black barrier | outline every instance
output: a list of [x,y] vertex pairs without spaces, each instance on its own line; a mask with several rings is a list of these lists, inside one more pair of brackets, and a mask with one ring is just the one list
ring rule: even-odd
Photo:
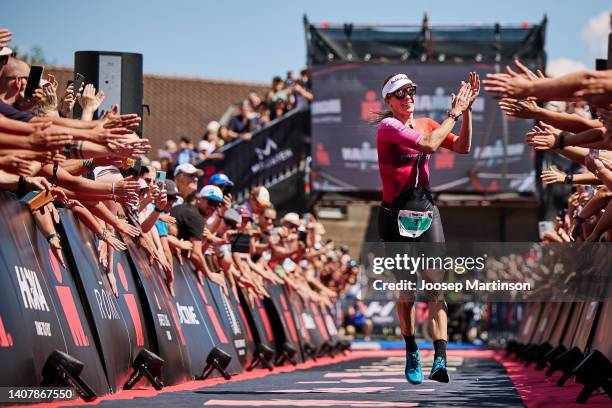
[[[322,351],[324,343],[327,341],[327,333],[318,330],[314,315],[310,307],[310,302],[306,302],[293,290],[289,288],[286,288],[291,307],[294,313],[295,320],[300,322],[300,326],[302,329],[302,338],[306,339],[312,350],[304,349],[305,359],[307,356],[316,357]],[[321,328],[325,325],[321,324]]]
[[152,350],[161,356],[165,362],[162,367],[162,376],[165,384],[176,384],[191,379],[191,367],[185,338],[178,314],[172,302],[166,287],[161,277],[161,272],[156,265],[151,265],[144,251],[129,239],[126,243],[128,249],[132,267],[142,285],[146,300],[143,304],[152,317],[152,325],[153,329],[151,334],[155,335],[156,349]]
[[221,323],[222,329],[228,337],[230,343],[230,347],[234,356],[230,366],[230,371],[234,373],[241,372],[247,366],[249,353],[254,350],[254,345],[251,341],[249,346],[248,333],[244,322],[231,301],[232,292],[228,284],[228,291],[227,296],[220,287],[220,286],[210,281],[206,282],[212,298],[211,302],[216,306]]
[[[217,311],[210,301],[211,297],[208,287],[201,285],[187,260],[182,266],[175,257],[173,262],[175,296],[170,299],[177,312],[191,362],[191,373],[193,377],[201,376],[206,366],[206,358],[215,346],[229,352],[228,345],[229,341],[220,325]],[[214,373],[217,377],[220,373]]]
[[0,249],[3,271],[0,280],[2,290],[0,315],[2,322],[0,356],[7,369],[1,370],[0,381],[2,386],[33,386],[41,383],[43,367],[54,350],[63,351],[84,364],[80,377],[99,395],[108,394],[110,390],[98,352],[90,321],[80,300],[78,291],[71,273],[62,267],[50,250],[49,244],[36,227],[29,212],[21,204],[6,193],[0,193],[0,227],[4,232],[4,238]]
[[263,301],[266,311],[270,319],[274,333],[275,343],[277,354],[276,364],[280,364],[286,361],[294,363],[303,362],[302,354],[298,352],[301,347],[293,315],[289,307],[283,285],[274,285],[270,284],[266,286],[271,298],[265,298]]
[[218,369],[214,374],[222,373],[225,377],[256,366],[254,358],[271,369],[273,363],[300,362],[330,348],[336,343],[336,330],[330,310],[311,302],[306,302],[285,286],[269,286],[270,298],[262,299],[246,295],[241,288],[230,288],[228,296],[217,285],[209,281],[201,285],[190,262],[180,265],[174,260],[176,296],[172,297],[166,287],[163,272],[156,263],[151,263],[143,250],[128,238],[128,251],[114,251],[112,273],[117,283],[118,297],[113,296],[106,272],[98,263],[97,240],[69,211],[60,209],[61,222],[58,226],[68,269],[62,268],[50,250],[49,244],[35,226],[31,215],[19,202],[5,194],[0,194],[0,227],[4,227],[6,237],[0,249],[0,266],[7,272],[1,274],[2,294],[0,298],[0,355],[11,369],[0,372],[0,386],[31,386],[43,383],[64,386],[59,374],[72,375],[89,398],[133,387],[139,383],[142,374],[158,389],[165,384],[175,384],[201,375],[207,366],[219,366],[229,362],[228,373]]
[[100,266],[95,248],[96,242],[92,233],[76,220],[70,212],[60,209],[63,232],[63,244],[70,255],[67,260],[73,270],[77,271],[75,277],[92,315],[103,362],[112,391],[116,392],[122,388],[129,376],[129,368],[142,348],[150,349],[149,328],[149,318],[145,317],[138,290],[126,253],[122,251],[114,251],[112,272],[116,278],[119,297],[115,298]]
[[572,342],[572,346],[579,348],[583,353],[587,351],[590,345],[589,342],[594,325],[597,321],[597,314],[601,302],[587,302],[584,306],[579,321],[579,323],[576,329],[576,334]]
[[303,110],[294,110],[268,126],[254,133],[251,140],[247,143],[240,141],[229,144],[220,151],[224,153],[224,158],[220,160],[208,160],[195,165],[205,171],[205,177],[199,181],[206,183],[209,177],[216,172],[222,172],[228,175],[234,183],[234,192],[239,194],[256,185],[264,184],[265,180],[278,176],[297,167],[306,153],[305,142],[310,133],[310,112]]
[[567,328],[566,335],[563,337],[562,344],[569,349],[573,346],[575,337],[577,332],[577,328],[580,322],[581,317],[585,306],[585,304],[581,302],[577,302],[574,309],[571,317],[568,323]]
[[596,350],[605,355],[608,359],[612,361],[612,341],[610,341],[610,333],[612,333],[612,300],[604,302],[593,339],[592,346],[592,350]]
[[[252,359],[255,354],[256,346],[256,342],[248,320],[247,315],[241,305],[238,291],[236,287],[232,287],[229,291],[229,297],[228,301],[234,316],[238,321],[246,342],[246,355],[244,356],[239,352],[239,357],[241,362],[245,359],[243,364],[246,368],[252,361]],[[221,310],[221,307],[217,307]]]
[[236,291],[246,321],[248,325],[256,347],[253,358],[247,370],[255,368],[257,364],[261,364],[271,370],[274,357],[275,357],[274,340],[273,332],[267,315],[261,300],[255,296],[251,296],[244,290],[237,286]]

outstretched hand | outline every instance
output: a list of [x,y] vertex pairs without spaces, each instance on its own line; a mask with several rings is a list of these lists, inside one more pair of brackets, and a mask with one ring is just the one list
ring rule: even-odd
[[462,85],[457,95],[453,93],[451,95],[451,112],[457,116],[459,116],[463,112],[470,106],[470,102],[472,94],[471,88],[469,83],[463,82],[462,81]]
[[468,82],[470,86],[471,95],[470,98],[470,102],[468,107],[471,108],[471,107],[473,103],[477,98],[479,94],[480,90],[480,79],[478,74],[474,71],[473,71],[469,73]]

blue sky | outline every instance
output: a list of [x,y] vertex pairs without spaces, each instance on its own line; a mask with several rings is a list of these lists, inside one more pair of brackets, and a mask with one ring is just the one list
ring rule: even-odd
[[72,66],[75,50],[97,50],[141,52],[144,56],[144,71],[152,73],[238,80],[267,81],[275,74],[284,74],[288,69],[299,70],[305,63],[305,45],[302,16],[305,12],[311,21],[370,23],[386,24],[419,23],[425,10],[429,11],[431,24],[502,23],[538,22],[546,12],[549,19],[546,48],[550,59],[562,70],[583,65],[591,67],[597,54],[603,54],[603,37],[609,28],[608,20],[601,14],[610,10],[609,2],[598,0],[565,1],[558,0],[457,1],[394,1],[378,2],[326,0],[312,0],[299,2],[272,0],[249,1],[237,0],[224,1],[192,0],[160,1],[107,0],[96,2],[69,0],[57,0],[53,2],[24,1],[5,3],[0,18],[0,27],[9,28],[14,34],[13,43],[25,49],[40,45],[48,60],[64,66]]

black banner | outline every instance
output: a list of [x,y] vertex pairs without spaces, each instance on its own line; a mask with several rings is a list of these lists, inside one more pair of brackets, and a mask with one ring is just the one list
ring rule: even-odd
[[255,132],[249,142],[235,142],[222,149],[225,157],[221,160],[211,160],[200,163],[196,166],[205,171],[205,177],[199,181],[205,184],[210,176],[217,172],[224,172],[235,183],[234,192],[243,191],[253,186],[263,184],[264,180],[271,178],[297,166],[305,153],[305,142],[310,133],[310,117],[308,111],[294,111],[267,127]]
[[[283,342],[287,342],[293,346],[296,350],[300,349],[301,345],[296,324],[284,289],[284,285],[272,284],[268,284],[266,288],[270,294],[270,298],[265,298],[264,301],[265,308],[273,322],[277,323],[272,325],[279,331],[282,331],[277,335],[275,332],[275,338],[277,338],[277,350],[280,351],[282,347],[278,340],[282,339]],[[299,355],[297,360],[299,363],[303,356]]]
[[[348,64],[332,66],[315,66],[313,74],[313,88],[315,100],[311,107],[312,125],[313,189],[323,191],[380,191],[381,185],[377,160],[376,126],[371,125],[372,113],[386,109],[380,91],[383,79],[394,73],[405,73],[418,85],[415,100],[415,117],[429,117],[440,123],[446,118],[446,113],[450,106],[450,93],[457,93],[461,81],[467,79],[469,71],[477,71],[481,78],[494,71],[493,65],[475,64],[412,63],[401,65],[373,64]],[[532,126],[531,121],[506,119],[491,96],[483,91],[473,105],[473,137],[471,153],[464,155],[457,154],[442,148],[430,157],[431,187],[433,191],[470,192],[528,192],[534,189],[534,168],[532,152],[524,142],[524,135]],[[459,134],[460,122],[454,128],[454,133]]]
[[207,280],[207,284],[218,313],[222,328],[229,339],[231,352],[233,354],[233,358],[229,368],[230,372],[240,372],[247,366],[248,360],[248,356],[251,355],[254,348],[253,342],[249,345],[248,335],[245,322],[241,318],[240,313],[236,310],[231,298],[233,294],[232,290],[228,287],[228,296],[224,293],[219,285]]
[[[0,194],[0,226],[4,235],[0,249],[0,257],[3,270],[0,280],[2,291],[0,298],[0,356],[6,368],[0,372],[0,385],[5,386],[30,386],[40,384],[42,369],[50,354],[55,350],[63,351],[83,362],[84,367],[80,377],[99,395],[108,394],[110,390],[96,346],[95,338],[71,273],[58,262],[47,241],[37,229],[29,212],[25,207],[5,193]],[[62,257],[67,257],[65,250]]]
[[150,316],[145,316],[131,266],[125,251],[114,251],[112,273],[116,279],[119,297],[115,298],[110,288],[108,280],[98,261],[96,247],[97,243],[92,234],[66,210],[60,210],[65,245],[71,253],[69,262],[76,272],[74,275],[84,294],[93,318],[106,370],[112,390],[116,392],[121,389],[129,377],[131,364],[142,348],[151,349],[149,335],[150,331],[149,326]]
[[142,283],[149,311],[152,316],[153,330],[157,345],[157,349],[153,351],[159,354],[165,361],[162,370],[162,377],[166,385],[179,383],[191,379],[191,369],[189,355],[186,342],[186,338],[175,306],[163,280],[162,273],[157,265],[151,265],[143,250],[129,239],[127,243],[130,259],[140,282]]

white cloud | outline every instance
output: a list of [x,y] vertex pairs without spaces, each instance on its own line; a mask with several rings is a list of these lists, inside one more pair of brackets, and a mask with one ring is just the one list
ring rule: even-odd
[[588,23],[583,29],[581,33],[581,37],[588,47],[592,57],[597,58],[607,58],[608,40],[608,36],[610,32],[610,11],[605,11],[600,14],[589,19]]
[[546,71],[547,75],[555,77],[577,71],[589,69],[585,64],[579,61],[566,58],[562,57],[547,61],[549,62],[547,64]]

